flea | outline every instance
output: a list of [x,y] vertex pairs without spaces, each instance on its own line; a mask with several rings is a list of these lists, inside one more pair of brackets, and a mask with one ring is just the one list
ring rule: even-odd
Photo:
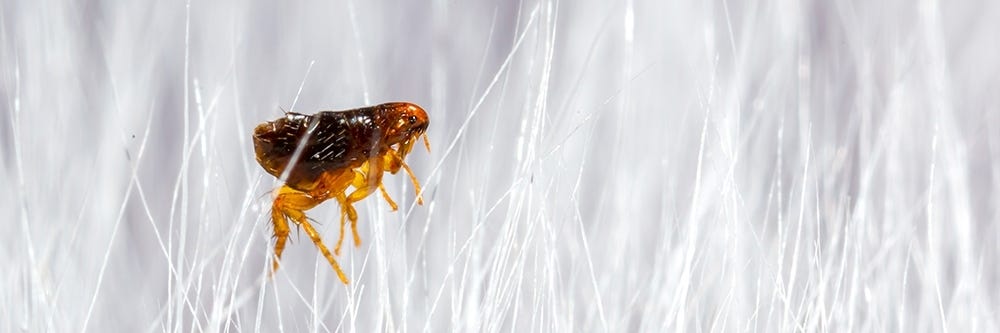
[[[426,133],[429,123],[427,113],[419,106],[404,101],[341,111],[322,111],[311,115],[288,112],[281,118],[260,124],[255,128],[253,136],[256,160],[270,174],[284,181],[284,185],[274,191],[271,215],[275,240],[272,273],[276,271],[290,231],[289,221],[302,228],[329,262],[342,282],[348,285],[348,279],[333,256],[340,253],[346,221],[350,221],[355,246],[360,246],[361,240],[356,229],[358,217],[353,205],[379,189],[393,211],[397,210],[397,205],[389,196],[382,184],[383,172],[395,174],[402,168],[406,171],[415,187],[418,203],[422,204],[421,191],[416,177],[404,160],[421,136],[429,153],[430,147]],[[332,255],[317,233],[304,212],[329,199],[336,199],[341,208],[340,235]]]

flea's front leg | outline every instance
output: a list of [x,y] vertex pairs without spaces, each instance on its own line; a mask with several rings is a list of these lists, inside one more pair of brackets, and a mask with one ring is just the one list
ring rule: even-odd
[[[386,170],[395,175],[401,168],[405,170],[414,185],[417,198],[417,203],[422,206],[423,202],[420,185],[414,173],[399,154],[395,151],[390,149],[383,157],[383,162]],[[389,199],[383,188],[383,193],[388,201]],[[428,149],[429,151],[429,144]]]

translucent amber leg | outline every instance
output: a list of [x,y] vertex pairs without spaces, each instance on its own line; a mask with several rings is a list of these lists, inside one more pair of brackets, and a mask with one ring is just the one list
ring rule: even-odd
[[338,195],[337,199],[341,206],[340,224],[339,235],[334,251],[335,255],[340,256],[340,251],[344,237],[346,221],[346,218],[348,214],[346,209],[344,209],[346,200],[346,196],[342,195]]
[[398,210],[398,206],[397,205],[391,198],[385,189],[385,187],[381,184],[379,184],[379,188],[384,198],[390,206],[392,212]]
[[411,169],[395,151],[390,150],[383,156],[383,162],[387,170],[393,174],[397,173],[401,167],[405,170],[414,185],[417,198],[417,203],[422,206],[423,202],[420,185],[415,175]]
[[406,163],[401,161],[403,167],[408,174],[415,187],[416,198],[419,205],[423,205],[423,202],[420,185],[416,177],[413,172],[410,168]]
[[273,222],[274,236],[276,240],[274,251],[274,255],[271,274],[273,274],[279,267],[279,262],[289,234],[290,232],[289,226],[284,214],[278,209],[273,208],[271,213]]
[[315,245],[326,258],[344,284],[348,283],[346,276],[333,256],[323,243],[319,234],[308,221],[304,211],[314,207],[326,199],[324,198],[317,198],[306,193],[295,190],[287,186],[283,186],[279,191],[272,206],[272,217],[274,221],[276,238],[278,238],[275,247],[275,260],[273,264],[273,270],[277,269],[279,260],[289,233],[289,227],[286,218],[290,219],[300,227],[304,229]]
[[370,160],[363,165],[355,173],[352,185],[356,188],[341,204],[346,211],[350,222],[355,245],[358,248],[361,244],[361,240],[357,230],[357,214],[352,204],[363,199],[375,191],[381,184],[383,170],[382,165],[382,159],[376,158]]

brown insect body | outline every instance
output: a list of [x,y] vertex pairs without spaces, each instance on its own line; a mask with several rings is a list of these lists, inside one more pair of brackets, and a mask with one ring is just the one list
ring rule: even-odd
[[[383,171],[394,174],[402,168],[408,172],[417,190],[419,203],[419,185],[415,177],[403,160],[410,151],[415,141],[423,136],[428,149],[425,132],[429,123],[426,112],[412,103],[399,102],[343,111],[324,111],[311,115],[288,113],[282,118],[260,124],[255,129],[253,138],[257,162],[270,174],[279,178],[286,177],[284,186],[276,191],[272,211],[276,242],[273,269],[276,270],[289,230],[288,219],[303,228],[326,257],[346,285],[347,279],[306,218],[303,212],[330,198],[336,198],[341,206],[341,235],[334,252],[338,254],[344,233],[345,217],[350,218],[356,246],[361,243],[356,228],[357,215],[352,204],[373,193],[375,188],[380,189],[393,210],[397,208],[380,183]],[[349,187],[355,188],[348,194]]]
[[[325,111],[310,115],[288,113],[285,117],[259,126],[255,135],[255,148],[259,162],[271,176],[280,177],[289,164],[297,148],[301,143],[303,148],[286,180],[286,185],[301,191],[309,191],[315,186],[314,182],[325,171],[347,168],[357,168],[369,158],[378,155],[377,149],[381,146],[382,134],[378,126],[372,125],[382,118],[372,107],[345,111]],[[309,126],[315,126],[310,132]]]

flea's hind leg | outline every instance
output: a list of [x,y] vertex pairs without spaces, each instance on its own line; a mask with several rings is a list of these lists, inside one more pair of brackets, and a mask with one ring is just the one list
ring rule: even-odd
[[273,208],[271,213],[274,232],[274,236],[276,239],[274,250],[274,254],[271,275],[276,272],[279,266],[279,262],[289,234],[290,232],[289,226],[285,217],[281,210],[276,207]]
[[276,191],[275,198],[272,205],[271,213],[274,232],[274,236],[276,239],[274,250],[274,255],[272,266],[272,274],[279,268],[281,256],[285,247],[290,230],[287,218],[296,214],[300,214],[304,215],[303,211],[313,207],[318,203],[308,195],[302,192],[293,189],[287,186],[283,186]]
[[[316,198],[308,194],[283,186],[280,190],[274,202],[272,210],[272,217],[280,217],[275,220],[282,222],[287,230],[287,222],[285,222],[285,217],[289,218],[295,223],[304,229],[316,246],[323,254],[329,262],[337,274],[340,279],[344,284],[348,283],[346,276],[330,252],[322,242],[318,232],[313,228],[306,217],[304,211],[314,207],[326,199],[322,198]],[[283,249],[284,243],[283,239],[278,242]],[[286,231],[283,238],[287,238],[287,233]],[[276,252],[278,252],[278,245],[276,245]]]
[[334,269],[341,281],[346,285],[349,283],[348,279],[331,253],[323,243],[319,234],[305,218],[303,214],[303,219],[298,223],[312,240],[316,246],[323,254]]

